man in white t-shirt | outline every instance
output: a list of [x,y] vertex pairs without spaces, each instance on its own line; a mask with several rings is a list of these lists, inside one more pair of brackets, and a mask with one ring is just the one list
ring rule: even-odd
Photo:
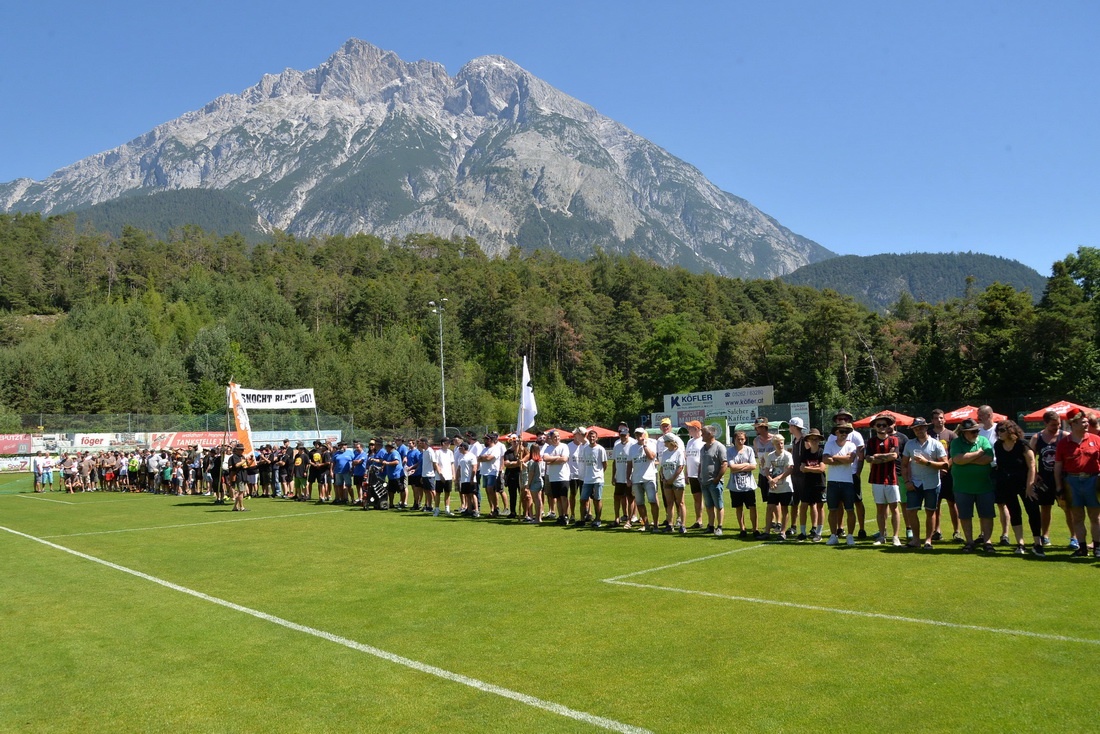
[[[862,496],[862,489],[861,474],[865,457],[864,458],[865,441],[863,437],[858,431],[853,429],[848,439],[856,446],[856,456],[851,465],[855,507],[855,513],[858,529],[857,538],[864,541],[868,537],[865,528],[865,509]],[[833,419],[834,426],[840,423],[846,423],[850,425],[854,419],[852,413],[846,409],[841,409],[834,414]]]
[[459,445],[459,455],[455,465],[456,473],[463,505],[463,515],[479,518],[479,497],[477,480],[478,458],[470,448],[468,443],[464,441]]
[[569,464],[569,451],[566,445],[561,442],[556,430],[551,430],[546,433],[547,444],[542,453],[543,462],[546,467],[546,477],[551,499],[557,507],[558,511],[556,522],[560,525],[569,525],[567,504],[569,483],[571,476]]
[[[665,455],[670,448],[666,447],[665,439],[671,437],[675,444],[675,450],[679,452],[682,460],[685,455],[685,444],[672,428],[670,417],[661,418],[659,426],[661,433],[656,439],[658,458],[658,467],[666,461]],[[664,525],[667,531],[671,531],[670,521],[671,515],[668,496],[667,498],[662,491],[662,502],[664,506],[666,519]]]
[[703,508],[702,491],[699,479],[699,459],[700,451],[703,445],[702,434],[702,425],[700,421],[694,420],[685,423],[690,438],[685,445],[685,472],[688,486],[693,499],[696,521],[690,529],[702,529]]
[[450,516],[454,515],[449,506],[449,500],[454,480],[454,455],[451,444],[451,439],[444,436],[439,449],[435,451],[436,475],[435,489],[436,497],[433,515],[438,516],[441,512],[441,504],[443,514]]
[[[632,464],[631,480],[637,511],[643,525],[642,529],[656,532],[659,521],[659,506],[657,498],[657,446],[655,441],[648,436],[645,428],[639,427],[635,429],[636,443],[628,449]],[[647,500],[652,514],[652,521],[648,516],[646,506]],[[624,526],[629,529],[631,523],[627,522]]]
[[[580,497],[582,518],[578,525],[591,521],[594,529],[600,528],[602,524],[602,491],[607,460],[607,450],[599,445],[596,431],[590,429],[586,435],[586,443],[575,452],[582,482]],[[595,517],[589,511],[589,501],[594,504]]]
[[436,496],[436,483],[438,468],[438,463],[436,457],[436,450],[430,445],[425,437],[420,437],[416,443],[421,454],[419,475],[422,495],[422,511],[427,512],[432,512],[435,505]]
[[501,462],[505,449],[503,445],[499,443],[499,436],[496,432],[485,435],[485,446],[479,457],[479,475],[491,509],[491,517],[497,517],[501,515],[499,504],[503,504],[507,510],[507,504],[503,497],[503,488],[500,480]]
[[[993,409],[988,405],[981,405],[976,412],[979,426],[979,436],[984,436],[992,446],[997,440],[997,424],[993,419]],[[1000,544],[1005,546],[1010,545],[1008,533],[1010,522],[1010,516],[1007,504],[1002,503],[998,505],[1000,521],[1002,529]],[[991,465],[996,469],[996,457]]]
[[847,512],[847,544],[851,546],[855,545],[855,493],[851,465],[858,457],[859,450],[850,438],[854,431],[851,425],[842,421],[835,425],[823,451],[823,462],[826,466],[826,500],[829,511],[830,535],[827,545],[838,545],[840,537],[840,526],[843,513]]
[[628,522],[634,515],[633,499],[630,478],[632,463],[629,452],[631,446],[635,443],[626,424],[622,423],[618,427],[619,439],[612,448],[614,498],[615,526]]
[[577,459],[578,452],[585,444],[586,429],[582,427],[576,427],[573,433],[572,440],[566,444],[569,452],[569,464],[570,472],[568,505],[570,522],[576,522],[577,499],[583,484],[583,480],[581,476],[581,468]]

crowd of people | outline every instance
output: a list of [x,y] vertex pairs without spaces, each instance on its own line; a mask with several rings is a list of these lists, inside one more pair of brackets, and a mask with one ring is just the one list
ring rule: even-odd
[[[1073,557],[1100,557],[1100,428],[1097,417],[1076,409],[1067,412],[1068,432],[1057,412],[1044,415],[1044,429],[1029,438],[1013,420],[993,421],[990,406],[980,406],[976,418],[948,429],[942,409],[911,423],[912,437],[903,436],[889,412],[875,417],[867,440],[852,425],[852,413],[837,410],[827,436],[796,417],[788,421],[790,439],[773,431],[766,416],[755,420],[752,437],[735,430],[729,447],[720,442],[721,427],[687,421],[685,441],[665,418],[657,435],[622,424],[610,449],[601,444],[596,431],[579,426],[570,437],[551,429],[524,443],[512,435],[457,433],[433,447],[426,439],[376,438],[367,442],[264,445],[246,455],[242,444],[225,444],[212,449],[111,451],[64,454],[56,460],[43,451],[33,459],[34,490],[145,492],[212,496],[219,505],[232,496],[235,511],[247,511],[245,499],[255,497],[311,502],[326,503],[382,510],[407,510],[450,516],[513,518],[526,523],[603,528],[605,475],[609,467],[613,497],[608,526],[654,533],[725,533],[727,495],[739,536],[753,539],[855,545],[858,541],[928,550],[945,539],[942,509],[946,503],[952,542],[961,543],[961,551],[994,553],[1000,546],[1044,558],[1051,543],[1052,507],[1063,509]],[[862,487],[866,466],[879,531],[869,536]],[[1022,519],[1026,513],[1030,542],[1025,542]],[[690,495],[694,515],[689,519],[686,495]],[[979,534],[973,534],[974,513],[979,517]],[[993,535],[999,517],[1000,538]]]

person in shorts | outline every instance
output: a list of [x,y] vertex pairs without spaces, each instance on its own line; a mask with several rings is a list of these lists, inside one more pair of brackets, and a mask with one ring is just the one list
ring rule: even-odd
[[[935,515],[940,503],[940,473],[949,466],[946,450],[940,441],[930,436],[928,422],[922,417],[916,417],[910,425],[915,437],[907,442],[903,450],[902,469],[907,489],[906,511],[909,525],[915,536],[906,544],[914,549],[919,546],[929,550],[933,548],[933,538],[935,531]],[[923,506],[926,515],[925,536],[921,544],[919,512]]]
[[1095,558],[1100,558],[1100,501],[1097,496],[1096,486],[1100,470],[1100,437],[1087,432],[1088,414],[1077,408],[1073,408],[1065,414],[1070,426],[1070,433],[1059,442],[1056,449],[1055,466],[1055,476],[1058,492],[1068,490],[1075,528],[1075,536],[1080,546],[1073,553],[1073,558],[1087,558],[1089,554],[1086,538],[1086,515],[1093,542],[1093,553]]
[[1044,547],[1051,546],[1050,531],[1052,516],[1052,508],[1056,503],[1062,508],[1069,532],[1071,550],[1076,550],[1079,546],[1072,517],[1072,509],[1064,496],[1057,493],[1054,472],[1056,449],[1058,442],[1068,434],[1061,427],[1062,418],[1056,411],[1048,411],[1043,414],[1044,429],[1031,437],[1030,445],[1036,456],[1037,479],[1034,487],[1041,514],[1041,542]]
[[[636,442],[630,449],[630,457],[632,462],[631,479],[634,499],[643,531],[657,532],[659,520],[659,510],[657,486],[657,448],[655,440],[649,438],[645,428],[639,426],[634,430]],[[630,529],[629,522],[623,526]],[[651,510],[653,519],[648,516]]]
[[459,457],[456,463],[455,470],[464,509],[461,514],[470,517],[479,518],[479,494],[477,477],[478,459],[467,442],[463,441],[459,446]]
[[701,436],[702,430],[702,423],[697,420],[689,420],[684,425],[688,432],[689,438],[685,445],[686,476],[688,488],[691,491],[696,521],[689,529],[701,529],[704,509],[702,499],[701,486],[699,480],[699,453],[703,445]]
[[[984,437],[979,434],[979,426],[974,420],[966,419],[958,426],[956,439],[952,440],[949,451],[956,501],[965,540],[963,551],[968,552],[981,545],[988,554],[997,551],[990,540],[996,513],[994,488],[991,479],[992,464],[994,457],[993,445]],[[976,507],[979,516],[981,532],[977,539],[973,538],[973,518]]]
[[[800,512],[800,532],[798,536],[799,541],[821,542],[824,522],[824,506],[826,494],[826,466],[823,462],[823,436],[818,429],[812,428],[803,435],[803,443],[798,470],[803,476],[801,486],[796,490],[801,493]],[[809,532],[807,532],[807,515],[810,516]]]
[[580,493],[581,519],[578,526],[590,521],[593,529],[599,529],[602,525],[602,492],[607,461],[607,450],[598,444],[598,437],[595,430],[588,430],[585,436],[586,443],[574,453],[582,482]]
[[557,430],[551,430],[546,433],[547,445],[542,452],[543,461],[545,465],[551,500],[557,507],[556,523],[560,525],[568,525],[568,497],[569,481],[571,477],[568,461],[569,457],[569,451],[567,446],[561,442]]
[[632,485],[630,477],[632,469],[632,462],[630,456],[630,447],[636,442],[630,436],[630,430],[627,425],[621,423],[618,428],[619,438],[612,450],[614,498],[615,527],[629,522],[634,515],[635,511],[633,504]]
[[526,471],[524,475],[525,481],[525,506],[527,514],[523,521],[540,526],[542,518],[544,479],[545,468],[542,462],[541,451],[539,444],[535,442],[530,442],[527,447]]
[[709,525],[713,526],[713,535],[718,536],[723,535],[724,510],[723,491],[723,482],[728,465],[726,447],[716,439],[721,430],[718,425],[709,424],[702,430],[703,445],[700,455],[700,480],[705,508],[707,509]]
[[[942,503],[946,502],[952,527],[952,541],[962,543],[963,539],[954,492],[954,483],[950,468],[950,459],[948,459],[948,468],[940,472],[940,490],[939,494],[941,505],[937,506],[935,516],[935,529],[932,540],[937,541],[942,539],[941,509]],[[932,411],[929,423],[929,436],[942,444],[948,454],[950,443],[957,437],[953,430],[946,428],[944,410],[937,408]],[[1051,487],[1053,487],[1053,475],[1051,475],[1052,481]],[[1054,467],[1052,458],[1051,467]]]
[[832,435],[823,450],[823,461],[827,469],[826,501],[829,511],[830,537],[826,545],[838,545],[840,537],[841,522],[846,512],[847,518],[847,545],[855,546],[855,528],[856,524],[855,503],[855,490],[853,480],[852,465],[858,458],[858,447],[849,439],[854,430],[850,424],[842,421],[834,424]]
[[666,511],[666,521],[664,532],[686,533],[686,510],[684,501],[685,479],[685,465],[684,454],[674,435],[667,433],[661,438],[665,449],[661,452],[660,469],[660,476]]
[[[753,472],[757,467],[755,452],[752,446],[747,445],[747,438],[744,431],[734,431],[732,445],[727,448],[727,461],[730,474],[729,487],[731,507],[735,512],[740,536],[745,537],[751,532],[758,540],[766,536],[757,529],[756,482]],[[751,531],[745,524],[745,508],[748,508]]]
[[775,524],[779,529],[777,533],[777,540],[784,541],[788,538],[786,533],[788,514],[794,492],[793,483],[791,477],[794,467],[792,454],[786,450],[784,437],[778,433],[772,436],[772,451],[767,454],[764,461],[764,472],[769,485],[768,506],[768,517],[775,520]]
[[897,469],[897,461],[901,453],[899,439],[890,433],[895,421],[893,416],[885,413],[877,416],[872,420],[874,433],[865,445],[865,458],[870,467],[870,479],[874,500],[876,504],[879,532],[874,544],[883,546],[887,541],[887,516],[891,520],[893,532],[892,543],[896,548],[902,545],[899,535],[901,524],[899,505],[901,500]]

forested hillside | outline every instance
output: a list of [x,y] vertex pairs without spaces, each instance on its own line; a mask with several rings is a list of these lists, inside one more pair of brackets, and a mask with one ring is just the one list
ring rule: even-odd
[[117,237],[128,226],[149,232],[158,237],[167,237],[172,230],[200,221],[206,229],[219,233],[241,232],[249,242],[257,242],[264,237],[257,214],[243,196],[220,190],[181,189],[166,192],[134,194],[87,207],[73,213],[78,224],[89,224],[97,230]]
[[1034,300],[1038,300],[1046,284],[1046,278],[1020,262],[1006,258],[978,253],[919,253],[840,256],[804,266],[782,277],[785,282],[819,289],[828,288],[852,297],[868,307],[881,312],[897,301],[902,293],[907,293],[917,302],[937,303],[963,296],[967,277],[974,277],[974,287],[982,289],[996,282],[1013,286],[1019,290],[1029,290]]
[[1084,248],[1060,263],[1040,304],[1009,286],[995,285],[934,306],[901,301],[888,319],[836,293],[769,280],[742,281],[658,267],[639,258],[597,255],[583,263],[540,252],[489,260],[473,240],[449,241],[421,235],[390,243],[368,235],[302,240],[278,233],[250,248],[240,236],[213,237],[193,227],[176,230],[164,241],[129,227],[117,239],[76,226],[72,216],[0,215],[0,247],[6,267],[0,285],[0,398],[4,410],[18,412],[202,412],[220,410],[228,377],[254,388],[314,385],[324,411],[352,414],[364,426],[432,425],[439,422],[438,323],[427,302],[449,298],[443,321],[449,424],[514,421],[521,356],[529,356],[543,424],[595,421],[606,424],[658,407],[664,392],[774,383],[778,401],[808,400],[825,405],[947,400],[970,395],[1061,394],[1085,402],[1100,391],[1097,317],[1100,252]]

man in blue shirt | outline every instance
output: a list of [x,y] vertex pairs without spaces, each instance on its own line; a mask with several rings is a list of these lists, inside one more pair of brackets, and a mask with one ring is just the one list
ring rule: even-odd
[[386,483],[386,490],[388,497],[387,508],[394,507],[394,499],[402,490],[402,479],[404,475],[404,466],[402,458],[392,440],[385,443],[386,457],[383,462],[383,466]]
[[348,498],[352,491],[352,463],[355,453],[348,447],[346,442],[338,442],[337,451],[332,454],[332,468],[334,476],[335,492],[335,504],[348,504]]
[[[355,441],[351,469],[352,477],[351,500],[354,504],[366,503],[365,486],[370,456],[364,449],[361,441]],[[373,440],[371,443],[373,448]]]
[[[422,456],[421,451],[412,445],[407,451],[404,458],[405,472],[409,484],[416,488],[420,488],[421,468],[421,460]],[[401,503],[397,506],[401,509],[407,509],[408,489],[403,487]],[[415,511],[420,509],[418,505],[414,505],[412,509]]]

